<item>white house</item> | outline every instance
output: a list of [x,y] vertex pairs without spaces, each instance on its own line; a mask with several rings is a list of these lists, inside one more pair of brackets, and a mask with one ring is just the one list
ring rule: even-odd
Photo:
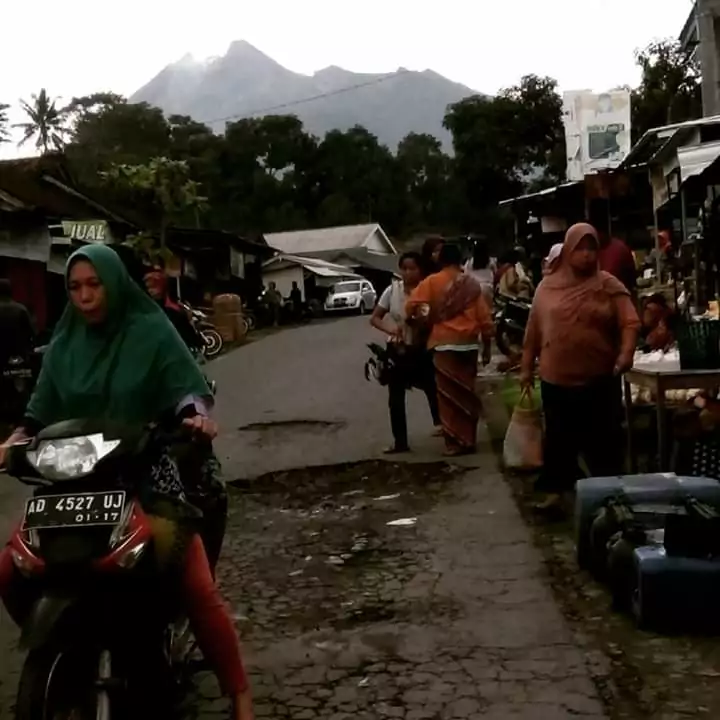
[[396,251],[392,243],[378,223],[365,225],[345,226],[266,234],[265,239],[268,245],[279,252],[295,255],[305,255],[309,253],[321,253],[342,250],[364,249],[369,252],[384,255],[395,255]]
[[297,283],[303,294],[303,300],[306,300],[306,279],[313,278],[313,286],[320,288],[328,288],[343,279],[359,278],[359,276],[344,266],[313,258],[309,258],[281,253],[263,264],[263,283],[267,288],[272,281],[284,298],[288,297],[292,288],[293,281]]

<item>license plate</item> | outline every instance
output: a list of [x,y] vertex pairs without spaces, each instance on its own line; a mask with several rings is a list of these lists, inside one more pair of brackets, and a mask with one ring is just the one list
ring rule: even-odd
[[121,491],[45,496],[36,497],[27,501],[24,522],[24,529],[43,529],[65,527],[113,525],[118,523],[124,510],[126,495]]
[[16,369],[7,369],[3,371],[3,376],[7,378],[30,378],[32,375],[32,370],[25,368],[18,368]]

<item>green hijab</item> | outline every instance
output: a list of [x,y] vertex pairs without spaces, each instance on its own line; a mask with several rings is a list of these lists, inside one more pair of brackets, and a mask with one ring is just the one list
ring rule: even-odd
[[89,245],[74,252],[68,260],[65,277],[67,287],[71,266],[80,259],[92,264],[105,290],[107,305],[107,318],[101,325],[89,325],[70,301],[55,331],[44,360],[37,386],[27,408],[27,415],[45,426],[68,419],[105,419],[124,424],[144,424],[157,420],[161,414],[175,411],[179,403],[188,396],[210,397],[209,388],[195,360],[162,309],[133,281],[121,259],[115,251],[105,245]]

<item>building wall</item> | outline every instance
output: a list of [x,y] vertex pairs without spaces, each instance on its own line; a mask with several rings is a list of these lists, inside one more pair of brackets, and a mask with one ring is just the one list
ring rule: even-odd
[[720,114],[720,0],[697,0],[696,8],[697,20],[697,32],[699,44],[698,55],[701,64],[702,80],[703,116],[710,116]]
[[376,230],[368,239],[364,245],[367,250],[384,254],[390,254],[390,251],[385,241],[380,233]]
[[283,297],[287,298],[292,288],[292,281],[297,282],[303,294],[303,301],[305,300],[304,277],[304,272],[302,266],[294,266],[275,270],[269,268],[263,270],[263,283],[267,289],[269,286],[270,282],[275,282],[277,288]]

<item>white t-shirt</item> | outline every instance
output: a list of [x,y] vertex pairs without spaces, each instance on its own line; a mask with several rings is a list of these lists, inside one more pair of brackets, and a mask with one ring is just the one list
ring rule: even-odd
[[402,281],[394,281],[385,290],[378,301],[378,307],[384,309],[390,317],[395,325],[404,327],[404,337],[407,343],[410,339],[411,335],[410,330],[405,324],[406,315],[405,310],[407,299]]

